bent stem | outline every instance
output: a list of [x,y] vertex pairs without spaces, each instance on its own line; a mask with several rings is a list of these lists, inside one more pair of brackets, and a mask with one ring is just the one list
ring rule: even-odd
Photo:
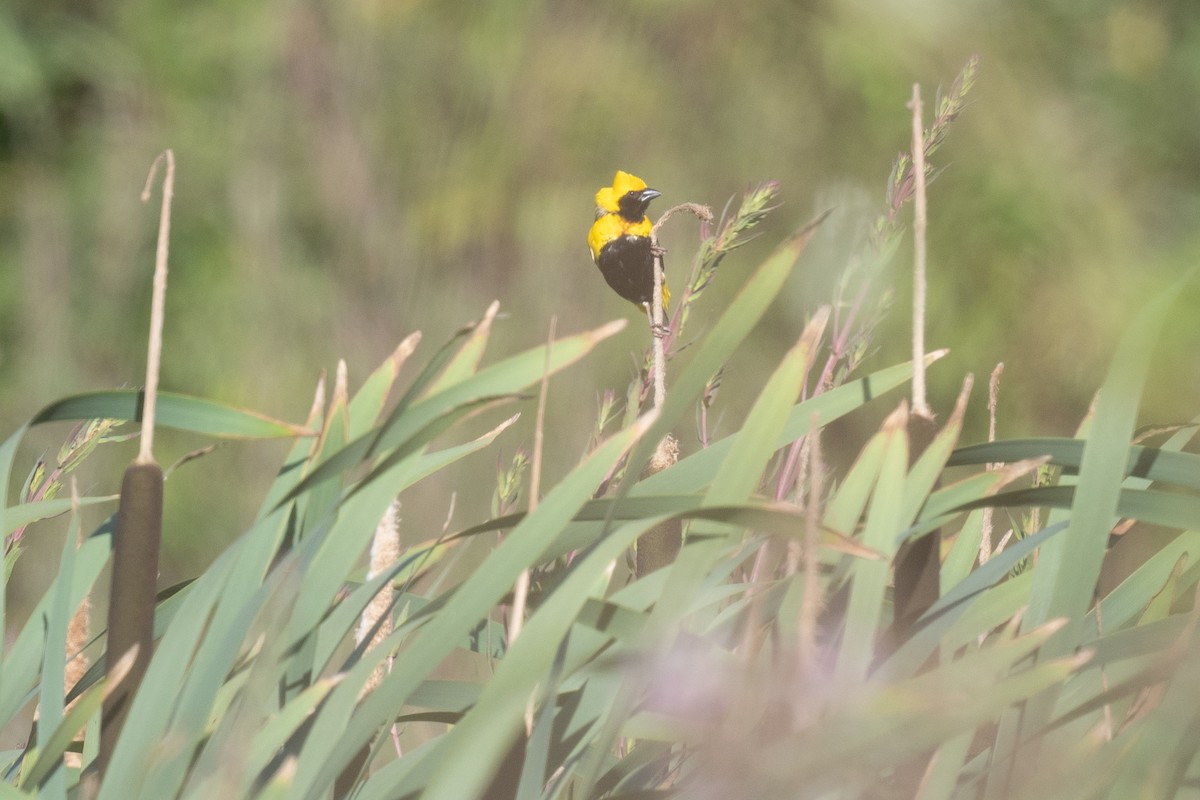
[[668,209],[653,226],[651,232],[651,249],[653,254],[654,284],[651,305],[647,311],[652,335],[653,378],[654,392],[654,410],[661,410],[665,399],[665,347],[664,340],[667,334],[663,304],[663,292],[665,273],[662,256],[664,252],[658,242],[658,232],[662,225],[674,215],[681,212],[691,213],[703,222],[711,222],[713,218],[712,211],[706,206],[695,203],[684,203]]
[[175,166],[173,151],[168,148],[153,161],[141,196],[142,202],[148,202],[159,162],[166,159],[166,170],[163,184],[153,286],[150,331],[149,336],[142,433],[137,463],[144,464],[153,463],[152,448],[153,444],[157,389],[160,370],[170,228]]

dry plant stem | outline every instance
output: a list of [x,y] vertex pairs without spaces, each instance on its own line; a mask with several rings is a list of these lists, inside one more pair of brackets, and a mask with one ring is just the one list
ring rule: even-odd
[[[760,621],[762,617],[762,582],[770,579],[779,573],[779,549],[772,538],[766,539],[758,549],[750,574],[747,595],[750,601],[745,645],[748,655],[758,652],[758,639],[760,635]],[[788,355],[789,359],[798,354],[804,355],[802,375],[807,373],[812,367],[812,355],[823,336],[831,310],[829,306],[824,306],[817,310]],[[799,567],[801,558],[799,552],[789,542],[785,552],[785,575],[792,575]],[[803,508],[802,490],[797,488],[796,504]],[[802,475],[797,481],[797,487],[801,486],[804,479]],[[807,440],[813,434],[811,429],[803,439]],[[804,450],[806,457],[811,445],[805,445]],[[815,429],[816,420],[814,416],[813,423]]]
[[[793,441],[779,475],[774,498],[778,502],[782,502],[791,489],[798,489],[806,477],[804,470],[796,471],[796,467],[807,459],[811,444],[806,434]],[[774,567],[774,554],[768,540],[757,552],[748,579],[751,584],[756,584],[765,579],[766,570]],[[789,544],[784,574],[789,575],[794,573],[798,565],[793,549]],[[798,493],[795,501],[802,504],[802,499]],[[789,480],[789,486],[784,486],[783,481],[785,477]]]
[[[810,420],[809,447],[809,493],[805,511],[805,530],[802,557],[804,583],[801,604],[798,634],[802,673],[807,679],[816,679],[818,675],[818,663],[816,639],[816,624],[820,609],[821,596],[818,581],[818,541],[820,520],[819,507],[823,490],[822,482],[823,474],[819,420],[819,414],[813,413]],[[798,495],[802,490],[802,485],[796,485]]]
[[[988,442],[994,442],[996,438],[996,417],[998,401],[999,380],[1004,368],[1004,362],[999,362],[991,374],[989,381],[989,390],[988,405],[989,419]],[[980,542],[979,563],[982,567],[992,556],[993,515],[994,509],[990,505],[982,510],[981,526],[982,530]],[[989,472],[998,469],[1003,465],[997,463],[989,463],[986,468]]]
[[[796,470],[795,481],[796,500],[801,509],[806,509],[806,505],[802,500],[802,488],[808,479],[812,444],[808,436],[804,436],[804,444],[800,449],[800,460]],[[802,567],[803,543],[793,540],[788,542],[786,559],[784,567],[784,576],[794,576]]]
[[[790,490],[794,488],[802,471],[796,472],[801,466],[806,455],[805,449],[807,445],[806,437],[800,437],[792,442],[786,455],[777,483],[775,494],[775,501],[782,501]],[[813,394],[820,394],[819,390]]]
[[830,346],[830,353],[818,383],[818,389],[824,389],[831,388],[832,384],[833,373],[838,362],[844,355],[858,315],[865,301],[869,286],[869,282],[864,282],[860,288],[846,315],[846,318],[839,329],[835,323],[836,334]]
[[[1000,378],[1004,370],[1005,366],[1003,362],[998,362],[989,379],[989,398],[988,402],[989,418],[989,427],[988,442],[994,442],[996,437],[996,413],[998,406],[998,395]],[[997,469],[1002,465],[999,463],[988,464],[989,469]]]
[[653,355],[654,393],[654,408],[660,411],[665,401],[665,363],[663,291],[664,273],[662,254],[656,238],[652,232],[651,248],[653,253],[654,281],[650,313]]
[[157,389],[160,370],[170,228],[175,166],[173,151],[167,148],[153,163],[141,196],[142,202],[148,202],[152,184],[160,161],[166,160],[166,170],[163,184],[153,286],[150,330],[140,448],[137,463],[153,463],[152,448],[153,444]]
[[653,226],[650,234],[654,269],[654,283],[651,306],[648,310],[652,334],[653,364],[654,408],[659,411],[665,401],[665,339],[668,334],[665,328],[664,311],[662,302],[665,273],[662,256],[663,252],[658,242],[658,230],[676,213],[686,212],[691,213],[703,221],[712,221],[712,212],[708,207],[694,203],[685,203],[667,209]]
[[924,338],[926,288],[926,230],[927,224],[925,146],[922,120],[923,110],[919,84],[914,84],[912,98],[908,106],[912,112],[912,147],[914,186],[914,262],[913,295],[913,414],[932,418],[932,413],[927,403],[924,364],[923,360],[925,344]]
[[[540,481],[544,444],[545,410],[547,403],[551,352],[556,333],[557,317],[552,315],[550,322],[543,374],[540,387],[530,468],[530,478],[529,513],[533,512],[537,507],[540,490]],[[518,637],[522,628],[530,583],[530,571],[527,567],[519,574],[514,587],[514,599],[507,647],[511,647]],[[536,694],[531,694],[527,702],[524,719],[526,737],[532,733]]]
[[659,228],[675,214],[685,212],[690,213],[703,221],[710,221],[714,218],[711,209],[704,205],[696,203],[684,203],[672,207],[666,210],[652,228],[652,238],[656,239]]
[[[843,358],[858,315],[865,301],[869,284],[864,281],[848,310],[844,321],[838,321],[839,309],[835,303],[834,312],[835,316],[833,337],[830,346],[830,352],[814,390],[812,396],[820,394],[833,386],[833,375],[839,361]],[[802,437],[792,443],[785,458],[776,487],[776,499],[781,500],[796,482],[797,470],[804,462],[805,453],[802,451],[806,440]],[[807,388],[801,399],[809,399]]]
[[[549,369],[551,350],[556,333],[557,317],[552,315],[550,322],[545,361],[545,365],[540,388],[530,466],[529,514],[536,510],[540,489],[540,481],[544,441],[544,419],[548,393]],[[512,614],[509,629],[509,647],[516,641],[522,628],[530,581],[529,569],[521,571],[515,584]]]
[[[844,356],[858,316],[865,302],[870,282],[863,282],[848,309],[844,320],[840,320],[840,303],[835,303],[833,311],[834,321],[830,352],[812,394],[813,397],[833,387],[833,376],[837,365]],[[805,455],[802,451],[805,439],[801,437],[792,443],[787,454],[777,482],[776,499],[781,501],[795,483],[796,470],[803,465]],[[807,377],[802,400],[810,399],[807,389]]]

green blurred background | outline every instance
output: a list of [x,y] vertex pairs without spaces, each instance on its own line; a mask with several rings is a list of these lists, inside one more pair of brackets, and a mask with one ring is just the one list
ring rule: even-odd
[[[7,0],[0,13],[0,417],[9,432],[54,398],[75,392],[142,384],[157,207],[138,200],[149,163],[166,146],[178,156],[163,386],[301,421],[319,371],[347,359],[353,388],[413,329],[425,332],[419,361],[497,298],[504,312],[491,347],[492,359],[543,342],[552,314],[565,334],[627,316],[634,325],[551,386],[547,480],[574,464],[587,444],[600,391],[624,388],[646,332],[636,311],[606,288],[585,251],[593,194],[620,167],[665,193],[656,210],[688,200],[720,207],[750,183],[769,178],[782,182],[782,202],[757,241],[728,259],[692,326],[696,335],[774,243],[821,209],[835,210],[752,346],[730,367],[720,399],[733,421],[831,288],[881,210],[890,163],[909,143],[908,97],[919,81],[930,109],[937,85],[948,86],[972,52],[982,57],[977,83],[933,166],[942,170],[930,189],[930,345],[954,351],[930,376],[933,405],[946,412],[965,371],[980,379],[966,438],[984,436],[983,384],[996,361],[1005,360],[1000,435],[1069,435],[1086,409],[1125,321],[1144,300],[1195,263],[1200,252],[1200,7],[1194,1],[1077,3],[1073,0],[828,0],[813,2],[442,2],[351,0],[336,3]],[[166,486],[169,531],[163,582],[192,574],[248,521],[283,452],[280,446],[233,444],[181,469]],[[406,528],[414,540],[435,535],[460,487],[452,529],[478,521],[487,511],[494,464],[528,441],[529,402],[525,421],[452,483],[419,487],[405,499]],[[1194,414],[1200,330],[1193,287],[1158,356],[1145,420],[1174,420]],[[867,368],[908,358],[908,238],[875,288],[897,295]],[[696,222],[679,217],[665,234],[668,276],[680,275],[696,244]],[[115,492],[127,452],[112,450],[111,464],[83,481],[86,492]],[[203,442],[165,435],[157,455],[166,464]],[[66,427],[36,433],[28,456],[57,451]]]

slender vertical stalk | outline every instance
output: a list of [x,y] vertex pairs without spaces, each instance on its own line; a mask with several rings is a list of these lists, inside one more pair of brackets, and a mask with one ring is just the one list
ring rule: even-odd
[[[544,429],[545,409],[548,395],[549,367],[552,346],[556,334],[557,316],[551,318],[546,351],[546,365],[541,382],[534,434],[533,448],[530,467],[529,514],[537,508],[538,501],[544,444]],[[508,643],[510,647],[519,635],[523,624],[530,582],[529,569],[521,571],[514,588],[512,616],[510,621]]]
[[166,159],[166,171],[163,183],[154,275],[144,403],[142,417],[142,430],[137,463],[153,463],[152,453],[157,392],[161,361],[162,333],[164,322],[168,255],[175,166],[173,151],[168,149],[156,159],[152,166],[141,196],[143,203],[150,199],[151,185],[156,174],[159,161]]
[[[989,382],[988,408],[989,416],[988,442],[994,442],[996,438],[996,419],[998,404],[999,381],[1004,368],[1004,362],[999,362],[991,374]],[[982,532],[978,559],[980,566],[984,564],[992,557],[993,515],[994,509],[989,505],[983,509],[981,522]],[[988,471],[998,469],[1003,465],[998,463],[987,464]]]
[[164,315],[170,218],[174,176],[174,155],[168,148],[153,164],[142,197],[146,202],[160,159],[166,161],[153,285],[153,292],[139,454],[124,474],[114,534],[112,581],[108,619],[106,670],[111,678],[123,658],[130,652],[136,653],[127,678],[106,698],[103,704],[98,767],[102,776],[110,761],[137,691],[148,667],[152,651],[159,554],[162,530],[163,474],[152,453],[157,388],[160,369]]
[[662,255],[656,241],[652,240],[654,275],[654,285],[650,313],[653,354],[654,376],[654,409],[660,411],[665,401],[665,384],[664,311],[662,305],[664,274]]
[[913,288],[913,393],[912,412],[918,416],[932,417],[932,413],[927,403],[924,358],[925,343],[926,289],[926,229],[927,225],[925,143],[922,118],[923,110],[919,84],[914,84],[912,98],[908,106],[912,111],[912,147],[914,190],[914,265]]
[[[821,593],[818,550],[819,544],[820,504],[823,491],[823,469],[819,421],[819,414],[813,413],[810,418],[810,432],[806,439],[809,443],[809,494],[805,508],[805,530],[802,550],[803,588],[798,635],[798,645],[804,678],[808,681],[816,679],[819,660],[817,649],[817,619],[820,611]],[[797,484],[797,495],[803,487]]]

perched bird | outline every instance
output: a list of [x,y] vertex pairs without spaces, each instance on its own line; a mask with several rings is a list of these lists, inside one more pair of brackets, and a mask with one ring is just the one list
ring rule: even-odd
[[[648,310],[653,297],[654,271],[651,237],[652,224],[646,213],[649,202],[662,195],[659,191],[649,188],[643,180],[626,172],[617,171],[612,187],[603,187],[596,194],[596,218],[589,232],[588,243],[594,260],[609,286],[622,297]],[[667,307],[669,293],[664,279],[662,295],[663,308]]]

